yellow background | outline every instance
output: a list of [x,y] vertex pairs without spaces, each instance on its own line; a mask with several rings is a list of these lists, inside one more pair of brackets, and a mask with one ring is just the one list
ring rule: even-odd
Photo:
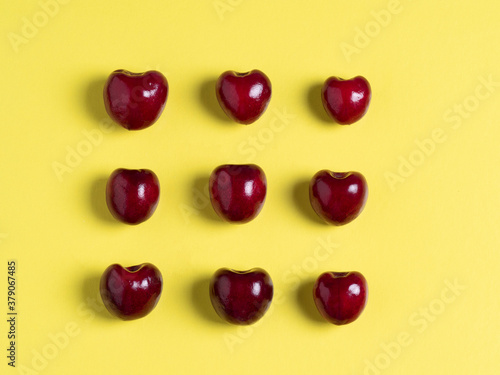
[[[1,275],[0,299],[7,308],[7,259],[18,260],[18,369],[9,369],[2,354],[0,373],[43,374],[198,374],[202,373],[275,374],[497,374],[499,370],[499,191],[498,110],[500,102],[500,8],[495,1],[313,1],[303,2],[250,0],[192,1],[69,1],[45,17],[39,1],[3,2],[0,17],[0,65],[3,74],[0,95],[0,189]],[[111,71],[122,68],[138,72],[156,68],[165,74],[171,86],[166,108],[158,123],[146,130],[132,133],[108,122],[101,98],[103,82]],[[241,328],[222,323],[211,308],[207,290],[209,277],[220,267],[246,269],[257,266],[267,269],[275,283],[275,300],[270,311],[255,327]],[[117,262],[128,266],[148,261],[158,265],[164,276],[164,292],[156,309],[146,318],[126,323],[112,318],[103,308],[97,292],[98,279],[107,265]],[[210,172],[220,164],[250,162],[260,165],[268,176],[268,196],[262,212],[253,222],[239,226],[223,223],[214,214],[204,190]],[[318,221],[308,203],[307,182],[316,171],[326,168],[337,171],[358,170],[367,177],[370,193],[364,212],[352,224],[333,228]],[[162,192],[158,209],[150,220],[134,228],[114,221],[105,206],[103,189],[107,176],[116,168],[150,168],[159,176]],[[340,328],[321,321],[310,297],[313,279],[325,271],[359,270],[367,277],[370,293],[366,310],[355,323]],[[213,85],[219,74],[228,69],[243,71],[259,68],[273,81],[273,97],[266,113],[254,124],[245,127],[226,120],[216,102]],[[359,123],[344,127],[328,122],[320,104],[319,87],[331,74],[347,78],[361,74],[372,84],[373,96],[368,113]],[[7,342],[6,314],[0,325],[0,347],[5,355]],[[73,160],[69,170],[58,177],[53,163],[65,164]],[[272,125],[283,111],[288,116],[278,129]],[[80,159],[71,159],[74,150],[84,151]],[[89,145],[85,131],[94,135],[94,144]],[[427,146],[427,155],[420,151],[418,142]],[[41,25],[31,31],[25,22]]]

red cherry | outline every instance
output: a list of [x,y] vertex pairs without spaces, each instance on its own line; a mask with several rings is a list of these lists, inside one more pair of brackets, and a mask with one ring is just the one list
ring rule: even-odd
[[138,130],[146,128],[150,126],[158,120],[166,104],[168,92],[168,83],[165,77],[159,71],[150,71],[143,73],[134,73],[124,70],[116,70],[109,77],[104,88],[104,101],[107,112],[113,120],[128,130]]
[[357,319],[365,308],[368,293],[368,289],[366,280],[362,274],[358,272],[345,272],[341,273],[335,272],[326,272],[319,276],[314,286],[314,290],[313,294],[315,303],[319,311],[324,318],[331,323],[338,325],[342,325],[350,323]]
[[143,222],[152,216],[158,204],[160,191],[158,177],[151,171],[146,169],[136,170],[125,169],[121,168],[114,171],[108,179],[106,190],[106,195],[107,205],[111,213],[116,219],[128,224],[138,224]]
[[337,77],[331,77],[326,80],[322,89],[322,99],[323,105],[327,113],[338,123],[344,125],[354,123],[363,117],[367,111],[371,100],[371,88],[369,83],[363,76],[358,76],[347,81]]
[[246,271],[237,271],[226,268],[221,268],[213,275],[210,285],[210,294],[212,305],[220,317],[230,323],[242,325],[248,325],[256,322],[263,316],[269,307],[273,296],[273,283],[268,273],[262,269],[256,268]]
[[258,215],[262,208],[266,197],[267,185],[266,177],[262,169],[256,165],[250,164],[248,165],[223,165],[218,167],[212,172],[209,182],[209,188],[211,203],[216,213],[224,220],[235,223],[245,223],[250,221]]
[[328,223],[335,225],[343,225],[348,223],[358,217],[365,205],[368,194],[368,188],[367,183],[363,175],[357,172],[334,172],[327,170],[320,170],[312,179],[310,183],[309,193],[311,205],[317,214]]
[[228,117],[241,124],[249,124],[254,122],[261,116],[268,106],[271,96],[271,83],[268,77],[262,72],[258,70],[254,70],[244,73],[239,73],[232,71],[226,71],[218,78],[216,86],[216,94],[220,105]]
[[162,291],[162,276],[158,268],[148,263],[144,263],[140,265],[125,268],[118,264],[114,264],[108,267],[104,272],[101,278],[100,285],[100,293],[104,304],[110,313],[124,320],[131,320],[140,318],[149,314],[154,308],[158,302]]

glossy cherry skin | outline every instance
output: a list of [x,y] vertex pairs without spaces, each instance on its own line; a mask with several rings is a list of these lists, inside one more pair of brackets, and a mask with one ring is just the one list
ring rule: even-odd
[[104,100],[106,111],[112,119],[123,127],[129,130],[138,130],[146,128],[150,126],[158,120],[165,107],[168,94],[168,83],[163,74],[157,71],[150,71],[142,73],[134,73],[124,70],[116,70],[109,77],[104,88]]
[[236,223],[245,223],[250,221],[258,215],[264,205],[267,189],[267,182],[266,177],[262,169],[256,165],[252,164],[246,165],[223,165],[216,168],[212,173],[209,180],[209,188],[211,203],[216,213],[223,219],[229,222]]
[[317,307],[322,316],[329,322],[338,325],[342,325],[350,323],[357,319],[365,308],[368,294],[368,289],[366,280],[362,274],[358,272],[324,272],[317,280],[314,286],[313,293],[314,300]]
[[270,306],[273,296],[273,283],[268,273],[262,269],[258,268],[254,268],[246,271],[237,271],[226,268],[220,268],[213,276],[210,283],[210,296],[213,307],[219,316],[223,319],[232,324],[245,325],[253,324],[261,318]]
[[141,318],[149,314],[156,306],[161,295],[162,289],[162,276],[158,268],[149,263],[144,263],[140,265],[125,268],[118,264],[114,264],[108,267],[104,272],[100,281],[100,291],[101,297],[105,306],[111,314],[125,320],[131,320]]
[[158,204],[160,190],[158,178],[152,171],[145,169],[136,170],[120,168],[114,171],[109,178],[106,187],[106,197],[107,205],[112,215],[118,220],[128,224],[138,224],[143,222],[152,216]]
[[347,81],[337,77],[331,77],[326,80],[322,89],[322,99],[323,105],[327,113],[338,123],[344,125],[351,124],[357,121],[363,117],[367,111],[371,100],[371,88],[369,83],[363,76],[358,76]]
[[339,226],[350,222],[360,215],[365,205],[368,194],[368,188],[366,180],[362,174],[357,172],[334,172],[327,170],[322,170],[315,174],[310,183],[309,191],[310,201],[315,212],[328,223]]
[[263,113],[266,109],[271,98],[271,83],[268,77],[262,72],[258,70],[254,70],[244,73],[239,73],[232,71],[225,71],[218,79],[216,85],[216,94],[220,105],[228,117],[241,124],[249,124],[255,122]]

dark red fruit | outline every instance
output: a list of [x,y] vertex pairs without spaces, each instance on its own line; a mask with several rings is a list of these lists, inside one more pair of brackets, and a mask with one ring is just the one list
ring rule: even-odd
[[209,182],[209,189],[211,202],[214,209],[221,218],[227,221],[235,223],[245,223],[253,219],[258,215],[262,208],[266,197],[267,185],[266,177],[262,169],[256,165],[251,164],[247,165],[223,165],[218,167],[212,172]]
[[271,96],[271,83],[268,77],[262,72],[258,70],[254,70],[244,73],[239,73],[232,71],[227,71],[222,74],[217,81],[216,88],[216,93],[219,103],[226,114],[233,120],[242,124],[249,124],[254,122],[261,116],[268,106]]
[[152,171],[145,169],[138,170],[118,169],[112,173],[107,182],[106,193],[107,206],[112,214],[116,219],[128,224],[138,224],[150,218],[156,209],[158,204],[160,191],[158,178]]
[[360,214],[364,207],[368,194],[368,188],[367,183],[363,175],[357,172],[334,172],[327,170],[321,170],[311,179],[309,192],[311,205],[317,214],[328,223],[335,225],[343,225],[352,221]]
[[226,268],[221,268],[213,275],[210,285],[210,295],[212,304],[215,310],[221,318],[233,324],[248,325],[256,322],[263,316],[269,307],[273,296],[273,283],[268,273],[262,269],[256,268],[246,271],[237,271]]
[[125,268],[118,264],[114,264],[108,267],[104,272],[101,278],[100,285],[100,293],[104,304],[110,313],[124,320],[131,320],[140,318],[149,314],[154,308],[158,302],[162,291],[162,276],[159,270],[153,265],[149,263],[144,263],[140,265]]
[[138,130],[146,128],[150,126],[158,120],[165,107],[168,94],[168,83],[165,77],[159,71],[150,71],[143,73],[134,73],[124,70],[116,70],[109,77],[104,88],[104,101],[107,112],[113,120],[128,130]]
[[350,323],[357,319],[365,308],[368,294],[368,289],[366,280],[362,274],[358,272],[326,272],[319,276],[314,286],[314,290],[313,295],[315,303],[319,311],[324,318],[331,323],[338,325],[342,325]]
[[331,77],[326,80],[322,89],[322,99],[323,105],[327,113],[338,123],[344,125],[354,123],[363,117],[367,111],[371,100],[371,88],[369,83],[363,76],[358,76],[347,81],[337,77]]

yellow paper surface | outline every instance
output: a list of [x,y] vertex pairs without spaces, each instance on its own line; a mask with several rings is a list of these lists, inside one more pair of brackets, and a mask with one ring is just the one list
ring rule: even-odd
[[[498,109],[500,102],[500,7],[495,1],[314,1],[304,2],[249,0],[163,1],[32,1],[3,3],[0,15],[0,65],[2,69],[0,151],[0,277],[2,374],[197,374],[201,373],[276,374],[497,374],[499,370],[499,192]],[[110,123],[102,102],[102,84],[111,71],[121,68],[139,72],[154,68],[164,73],[171,87],[166,108],[159,121],[149,129],[132,133]],[[218,267],[245,269],[259,266],[267,270],[274,280],[275,296],[271,309],[257,325],[243,328],[224,324],[214,313],[208,298],[208,280]],[[113,262],[128,266],[144,262],[155,263],[163,273],[164,291],[157,308],[144,319],[126,323],[112,318],[104,309],[97,290],[101,272]],[[225,163],[256,163],[264,169],[269,183],[265,207],[254,221],[240,226],[224,223],[213,213],[205,188],[212,169]],[[342,227],[327,227],[316,218],[308,203],[307,182],[319,169],[360,171],[369,183],[369,197],[364,212],[354,222]],[[152,168],[161,180],[161,196],[157,211],[149,221],[134,227],[113,221],[104,203],[104,186],[108,174],[117,168]],[[369,301],[358,321],[341,328],[322,322],[311,300],[312,283],[322,271],[362,271],[369,283]],[[272,81],[273,95],[266,113],[250,127],[227,120],[215,100],[214,82],[224,70],[246,71],[256,68],[265,72]],[[373,93],[370,109],[362,120],[351,126],[338,126],[327,120],[319,96],[321,83],[332,74],[346,78],[362,74],[370,81]],[[16,368],[8,367],[7,261],[16,259]]]

